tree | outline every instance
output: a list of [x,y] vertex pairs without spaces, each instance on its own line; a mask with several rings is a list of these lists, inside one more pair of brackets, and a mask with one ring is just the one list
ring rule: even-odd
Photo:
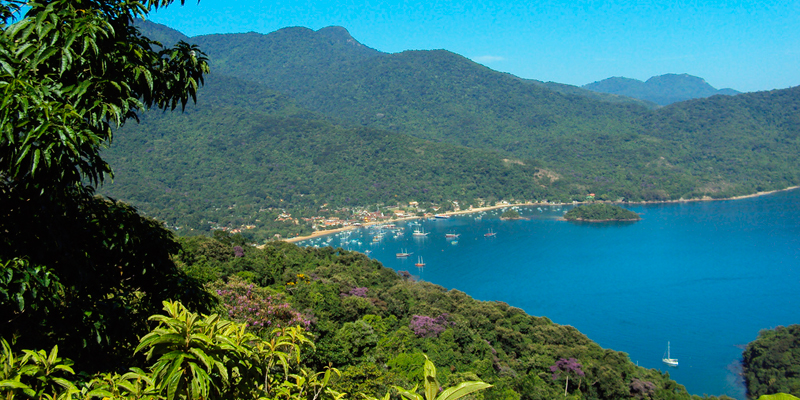
[[[574,375],[582,378],[585,374],[582,370],[581,364],[574,358],[564,359],[566,358],[561,358],[554,365],[550,366],[550,369],[553,374],[552,379],[556,380],[560,379],[562,372],[566,378],[564,393],[566,397],[568,389],[570,375]],[[580,390],[580,382],[578,387]]]
[[151,314],[164,298],[181,298],[185,303],[198,306],[208,303],[210,297],[179,272],[169,257],[178,250],[171,233],[156,221],[139,215],[134,208],[117,201],[95,197],[93,185],[101,184],[113,171],[101,156],[101,149],[110,143],[114,130],[147,108],[174,109],[196,99],[196,92],[209,68],[205,56],[195,47],[182,42],[172,48],[161,48],[159,43],[142,36],[133,25],[134,18],[144,18],[150,11],[170,4],[174,0],[76,0],[34,1],[0,0],[0,209],[0,316],[0,333],[4,337],[23,335],[17,345],[42,347],[60,343],[62,352],[74,359],[89,358],[94,360],[121,361],[109,353],[124,354],[136,342],[136,333],[145,328],[142,316]]
[[275,329],[263,339],[247,331],[246,325],[223,319],[217,314],[201,315],[190,312],[181,303],[164,301],[164,314],[153,315],[148,319],[159,322],[156,327],[142,338],[135,351],[144,352],[152,363],[147,369],[133,368],[123,375],[114,372],[99,374],[90,378],[84,376],[75,378],[71,360],[60,357],[57,345],[50,352],[22,350],[23,356],[14,353],[6,340],[0,338],[0,397],[10,399],[20,397],[55,399],[96,398],[119,399],[282,399],[291,400],[320,399],[337,400],[344,396],[328,386],[341,375],[337,369],[328,366],[322,373],[304,367],[300,350],[314,349],[314,344],[301,327]]
[[3,90],[1,118],[3,139],[0,149],[0,162],[4,180],[13,182],[14,186],[31,185],[73,186],[85,179],[94,184],[101,182],[112,171],[99,155],[100,147],[111,141],[113,125],[120,126],[128,119],[136,119],[136,112],[151,107],[173,109],[196,97],[196,91],[209,69],[204,53],[182,41],[175,48],[155,50],[161,44],[141,36],[133,24],[134,18],[144,18],[150,10],[169,5],[173,0],[106,1],[98,0],[81,1],[67,0],[23,3],[28,8],[25,17],[8,25],[12,13],[19,13],[23,1],[2,1],[0,15],[5,17],[2,21],[0,84]]

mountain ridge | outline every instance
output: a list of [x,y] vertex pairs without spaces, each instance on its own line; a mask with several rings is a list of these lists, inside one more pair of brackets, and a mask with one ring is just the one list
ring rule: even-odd
[[[460,204],[473,204],[478,197],[572,202],[594,192],[598,200],[655,201],[710,197],[719,198],[785,188],[800,183],[800,143],[796,113],[800,100],[797,88],[690,100],[652,110],[641,103],[614,103],[579,94],[587,90],[523,79],[493,70],[447,50],[411,51],[389,54],[352,43],[346,30],[335,28],[315,32],[306,28],[288,28],[266,35],[252,33],[203,36],[189,39],[209,55],[212,72],[190,119],[181,116],[147,117],[140,126],[125,126],[127,134],[114,139],[116,145],[126,151],[108,153],[112,166],[131,161],[130,153],[144,153],[148,167],[168,160],[199,166],[193,174],[169,174],[169,184],[153,199],[154,190],[144,192],[119,169],[113,196],[136,203],[149,198],[149,210],[181,216],[178,211],[158,211],[158,204],[177,204],[180,187],[208,188],[195,193],[201,204],[215,204],[200,211],[203,220],[224,221],[222,198],[237,199],[240,211],[244,202],[279,207],[316,207],[322,204],[354,205],[356,199],[368,204],[393,202],[458,200]],[[180,143],[180,131],[200,131],[226,146],[187,143],[164,152],[150,151],[135,142],[137,133],[165,146]],[[424,158],[392,148],[404,142],[426,153]],[[532,169],[508,169],[495,162],[504,159],[517,160]],[[225,173],[215,162],[240,171],[225,183]],[[340,180],[330,175],[330,169],[347,171],[348,179]],[[251,143],[232,154],[230,140]],[[478,180],[465,166],[480,171]],[[218,150],[228,159],[210,157]],[[276,135],[282,128],[287,136],[291,141]],[[141,175],[155,182],[158,174]],[[245,160],[267,160],[238,166]],[[484,170],[473,159],[493,167]],[[259,137],[259,130],[273,133]]]
[[635,79],[622,77],[613,77],[581,86],[586,89],[598,92],[621,95],[652,102],[663,106],[678,102],[717,95],[736,95],[741,93],[732,89],[717,89],[708,84],[703,78],[685,74],[666,74],[652,77],[643,82]]

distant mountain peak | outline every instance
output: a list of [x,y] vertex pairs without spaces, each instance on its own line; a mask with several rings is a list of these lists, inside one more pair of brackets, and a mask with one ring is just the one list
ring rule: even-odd
[[276,37],[287,36],[299,38],[303,38],[306,40],[317,40],[332,45],[348,45],[356,48],[373,50],[354,39],[346,28],[339,26],[328,26],[315,31],[306,27],[296,26],[283,28],[267,35],[257,34],[263,37]]
[[662,105],[666,105],[692,99],[709,97],[715,95],[734,95],[740,93],[732,89],[726,89],[718,90],[710,85],[702,78],[685,73],[679,74],[672,73],[652,77],[644,82],[635,79],[620,77],[615,77],[585,85],[582,88],[598,92],[616,94],[649,101]]
[[335,42],[348,44],[358,46],[364,46],[352,37],[347,29],[343,27],[339,26],[330,26],[319,29],[316,33],[319,35],[324,36],[330,39]]

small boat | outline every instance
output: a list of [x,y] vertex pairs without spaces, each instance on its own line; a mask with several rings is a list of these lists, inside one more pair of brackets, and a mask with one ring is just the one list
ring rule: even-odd
[[493,237],[497,234],[491,230],[493,229],[489,229],[488,233],[484,234],[485,237]]
[[407,252],[405,249],[400,252],[396,253],[396,257],[401,258],[409,257],[412,253]]
[[428,235],[428,233],[424,232],[424,228],[423,230],[416,229],[413,233],[412,235],[416,237],[423,237]]
[[440,219],[449,219],[450,217],[449,215],[441,214],[435,214],[435,216],[433,217]]
[[671,358],[670,353],[670,344],[668,341],[668,346],[664,358],[662,358],[662,361],[669,366],[677,367],[679,365],[678,360],[679,359],[675,359]]
[[415,266],[420,268],[425,266],[426,265],[423,260],[421,256],[419,258],[418,256],[418,261],[419,262],[415,263]]
[[450,238],[457,239],[460,235],[461,234],[451,233],[447,233],[446,235],[445,233],[445,238]]

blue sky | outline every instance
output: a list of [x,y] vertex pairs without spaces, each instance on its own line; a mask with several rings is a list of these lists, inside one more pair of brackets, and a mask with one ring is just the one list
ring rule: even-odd
[[800,85],[800,1],[679,1],[583,1],[432,0],[421,2],[390,0],[339,1],[235,0],[187,0],[186,5],[175,4],[151,14],[150,19],[176,29],[190,36],[217,33],[255,32],[268,33],[289,26],[301,26],[315,29],[335,25],[345,27],[356,40],[378,50],[391,53],[407,50],[447,49],[499,71],[508,72],[521,77],[577,85],[582,85],[614,76],[645,80],[652,76],[668,73],[686,73],[703,78],[714,87],[750,91],[779,89]]

